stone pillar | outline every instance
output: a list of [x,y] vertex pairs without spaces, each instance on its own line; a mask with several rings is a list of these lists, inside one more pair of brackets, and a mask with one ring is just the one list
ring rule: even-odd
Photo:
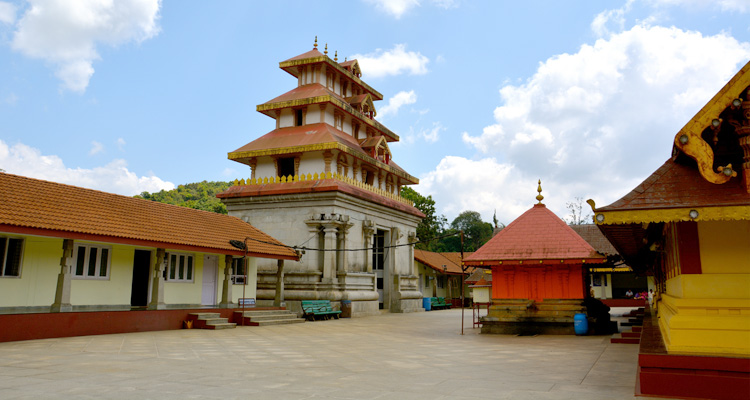
[[54,304],[51,305],[51,312],[68,312],[72,311],[72,306],[70,302],[71,282],[71,275],[73,264],[73,257],[74,241],[71,239],[64,239],[62,248],[63,252],[60,262],[61,269],[58,278]]
[[221,309],[222,308],[234,308],[234,305],[232,295],[232,283],[231,279],[233,258],[231,255],[225,255],[225,261],[224,276],[222,290],[222,299],[219,305]]
[[148,310],[158,310],[167,308],[164,302],[164,282],[163,273],[166,265],[165,254],[166,254],[165,249],[158,248],[156,252],[156,259],[153,272],[152,285],[152,292],[151,301],[148,306]]
[[338,229],[333,225],[326,224],[324,230],[323,229],[324,237],[325,250],[324,255],[323,282],[332,282],[334,278],[334,273],[336,265],[336,258],[337,252],[331,250],[336,250],[336,236]]
[[326,174],[330,172],[331,172],[331,165],[333,158],[333,152],[329,150],[327,150],[323,152],[325,168],[325,172]]
[[284,270],[283,272],[284,264],[284,260],[280,259],[277,262],[276,287],[276,291],[273,305],[276,307],[281,307],[284,302]]
[[372,238],[375,233],[375,229],[374,222],[370,220],[364,220],[363,223],[364,245],[365,249],[367,249],[365,252],[365,260],[366,272],[373,273],[372,256],[372,244],[373,246]]
[[249,160],[249,165],[251,169],[251,179],[255,179],[256,178],[257,158],[254,157]]

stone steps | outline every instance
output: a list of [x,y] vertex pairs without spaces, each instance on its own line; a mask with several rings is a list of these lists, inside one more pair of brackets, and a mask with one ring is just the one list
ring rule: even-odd
[[193,321],[193,329],[211,329],[215,330],[220,329],[234,329],[237,324],[228,322],[228,318],[222,318],[219,313],[190,313],[187,318]]
[[246,326],[262,326],[288,324],[299,323],[304,323],[306,319],[300,318],[299,319],[296,313],[286,310],[259,310],[255,311],[246,311],[243,313],[239,311],[235,311],[235,319],[239,319],[241,314],[243,320],[242,324]]
[[640,342],[640,336],[638,337],[625,337],[621,334],[613,334],[610,340],[611,343],[616,343],[635,344],[639,344]]

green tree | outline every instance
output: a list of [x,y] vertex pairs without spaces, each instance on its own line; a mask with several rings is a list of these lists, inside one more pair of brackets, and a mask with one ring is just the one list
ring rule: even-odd
[[215,196],[229,187],[229,182],[207,181],[201,182],[191,183],[179,186],[175,189],[167,191],[163,190],[155,193],[144,192],[133,197],[154,201],[223,214],[227,214],[226,206]]
[[431,196],[424,197],[413,189],[405,186],[401,190],[401,196],[413,202],[415,207],[421,211],[425,216],[417,227],[416,234],[421,243],[417,243],[415,247],[419,249],[434,251],[436,243],[433,239],[441,234],[444,226],[447,222],[445,216],[436,214],[435,202]]
[[492,237],[493,227],[490,223],[482,221],[481,216],[477,211],[464,211],[455,218],[451,224],[451,229],[455,231],[464,231],[464,251],[470,252],[478,249],[488,241]]

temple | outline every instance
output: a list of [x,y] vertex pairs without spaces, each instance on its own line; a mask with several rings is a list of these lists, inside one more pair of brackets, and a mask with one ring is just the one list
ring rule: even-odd
[[363,81],[358,60],[338,61],[338,57],[329,58],[327,48],[322,53],[317,49],[317,38],[313,49],[279,64],[280,68],[297,79],[296,88],[256,107],[257,111],[274,119],[276,124],[272,131],[229,153],[227,158],[249,166],[249,176],[239,180],[219,196],[226,205],[229,214],[240,218],[304,252],[301,262],[287,264],[285,269],[272,263],[258,263],[258,303],[273,299],[277,284],[283,285],[285,303],[289,309],[299,310],[300,300],[328,299],[335,303],[350,301],[353,316],[373,315],[384,309],[394,312],[422,311],[418,280],[413,263],[413,248],[410,244],[416,242],[416,226],[424,215],[399,193],[402,186],[419,183],[417,179],[406,172],[394,162],[388,144],[399,140],[398,136],[376,120],[374,102],[383,99],[382,95]]
[[538,333],[561,334],[573,334],[573,322],[575,313],[585,313],[584,299],[589,297],[585,265],[606,263],[606,257],[598,253],[562,220],[542,204],[541,181],[538,187],[537,204],[520,216],[464,261],[466,265],[491,269],[492,283],[491,302],[487,317],[483,318],[482,333],[534,334]]
[[750,390],[750,64],[748,63],[675,135],[672,156],[650,176],[625,196],[610,205],[598,207],[590,200],[597,224],[629,265],[644,265],[654,276],[656,291],[654,310],[644,321],[639,360],[638,378],[641,394],[649,395],[701,398],[747,398]]

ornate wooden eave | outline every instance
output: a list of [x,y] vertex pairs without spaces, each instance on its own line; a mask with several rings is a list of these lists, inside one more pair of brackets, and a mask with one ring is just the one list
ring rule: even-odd
[[293,71],[294,71],[295,67],[312,64],[320,63],[324,63],[328,66],[335,69],[339,72],[371,94],[376,100],[383,100],[383,95],[364,82],[359,78],[330,58],[326,55],[321,56],[299,59],[288,60],[279,63],[279,67],[292,75],[296,77]]
[[267,111],[293,107],[300,107],[314,104],[329,103],[348,113],[362,122],[379,131],[392,142],[400,140],[399,136],[387,128],[379,122],[366,116],[344,101],[335,96],[329,95],[323,95],[314,97],[273,103],[265,103],[257,106],[256,110],[270,116]]
[[249,151],[233,152],[228,153],[228,159],[248,164],[250,158],[264,156],[270,156],[317,151],[334,150],[338,150],[352,156],[376,167],[399,177],[413,184],[419,184],[419,179],[411,175],[400,169],[396,168],[368,155],[360,149],[355,149],[337,142],[324,143],[278,148],[266,149]]

